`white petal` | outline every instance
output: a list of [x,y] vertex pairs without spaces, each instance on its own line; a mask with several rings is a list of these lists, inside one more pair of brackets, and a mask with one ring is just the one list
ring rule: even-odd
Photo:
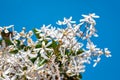
[[96,67],[97,63],[94,63],[93,67]]
[[83,72],[81,73],[85,72],[85,69],[83,69],[78,72]]
[[55,23],[59,25],[60,25],[64,24],[62,22],[58,20],[59,21]]
[[14,27],[14,25],[9,25],[11,26],[4,27],[7,29]]
[[76,23],[76,21],[69,21],[72,23]]
[[67,20],[71,21],[72,20],[72,16]]
[[7,74],[11,72],[13,72],[15,71],[11,68],[9,68],[3,73]]
[[50,43],[49,41],[46,45],[46,47],[50,46],[52,44],[52,40]]
[[42,41],[42,46],[45,47],[45,41]]
[[80,19],[80,22],[86,22],[86,19]]
[[50,59],[46,56],[46,52],[43,50],[40,51],[41,57],[43,57],[45,59]]
[[88,15],[83,15],[85,14],[81,15],[84,17],[88,17]]
[[48,28],[52,25],[50,24],[46,26]]
[[94,15],[93,18],[100,18],[100,16]]
[[97,37],[98,37],[98,34],[94,33],[94,36]]
[[44,65],[43,65],[37,68],[38,72],[40,70],[44,70],[46,68],[46,64]]
[[30,58],[34,58],[37,57],[37,53],[30,53],[28,54]]
[[27,75],[26,78],[29,80],[33,80],[33,78],[32,77]]
[[5,33],[9,33],[9,32],[6,28]]
[[112,55],[106,55],[106,57],[112,57]]

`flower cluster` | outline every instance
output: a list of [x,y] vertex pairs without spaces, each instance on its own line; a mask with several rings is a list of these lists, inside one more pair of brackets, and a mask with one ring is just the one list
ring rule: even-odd
[[[92,61],[94,62],[93,66],[94,68],[101,59],[101,55],[105,54],[107,58],[108,57],[111,57],[111,53],[108,49],[108,48],[103,49],[97,48],[97,46],[91,41],[91,37],[98,37],[95,26],[96,24],[95,18],[99,18],[99,16],[96,16],[93,12],[93,14],[86,15],[82,15],[84,18],[80,20],[80,21],[77,25],[76,21],[72,21],[72,17],[68,18],[70,19],[64,18],[64,20],[63,21],[59,21],[56,23],[60,26],[65,26],[64,28],[60,28],[54,27],[51,25],[47,25],[49,26],[44,25],[39,29],[36,28],[31,31],[27,32],[25,28],[23,28],[21,32],[14,31],[14,26],[12,25],[8,26],[0,27],[0,80],[70,80],[78,80],[82,78],[82,77],[81,73],[85,72],[85,67],[87,62],[89,65]],[[33,34],[36,36],[37,40],[35,42],[32,38]],[[80,41],[84,41],[88,43],[83,43]]]

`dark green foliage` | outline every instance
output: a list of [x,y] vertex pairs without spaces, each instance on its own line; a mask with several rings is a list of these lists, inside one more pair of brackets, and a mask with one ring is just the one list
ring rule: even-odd
[[54,40],[52,40],[52,44],[49,46],[47,47],[50,48],[56,49],[56,48],[58,45],[56,41]]
[[52,39],[52,43],[49,47],[48,45],[48,48],[53,48],[54,52],[54,54],[58,56],[59,54],[59,45],[57,41],[56,43],[56,41]]
[[34,65],[35,60],[36,62],[37,57],[33,58],[30,58],[31,61]]
[[84,50],[80,49],[79,49],[76,54],[74,51],[66,49],[65,51],[65,55],[70,56],[70,55],[75,56],[80,54],[84,52]]
[[25,46],[24,49],[24,51],[26,51],[32,48],[29,46]]
[[34,62],[38,59],[36,58],[40,57],[40,53],[38,51],[37,56],[38,57],[32,58],[29,57],[29,58],[34,65]]
[[39,33],[36,32],[39,32],[35,29],[37,28],[34,28],[33,31],[37,39],[38,38],[39,39],[40,38]]
[[24,65],[23,70],[27,70],[27,66],[25,66]]
[[35,47],[36,48],[41,48],[42,46],[42,42],[40,40]]
[[69,56],[73,53],[72,50],[65,49],[65,55]]
[[16,40],[17,44],[15,45],[19,46],[20,44],[20,40]]
[[82,78],[82,74],[79,74],[78,78],[81,80]]
[[0,46],[2,44],[2,40],[0,40]]
[[84,50],[80,49],[77,51],[77,55],[78,55],[84,52]]
[[28,80],[26,76],[27,75],[23,75],[21,80]]
[[20,50],[25,48],[27,46],[24,44],[21,45],[20,42],[20,40],[16,40],[17,43],[16,44],[17,49]]
[[1,31],[2,40],[5,40],[6,46],[12,45],[12,42],[10,40],[10,34],[12,38],[13,34],[12,32],[6,33],[3,31],[2,33]]
[[45,59],[40,59],[38,65],[41,66],[49,61]]
[[21,45],[17,46],[19,50],[23,49],[27,46],[23,44],[24,45]]
[[17,54],[18,52],[17,48],[16,50],[13,50],[9,52],[12,54]]
[[4,39],[5,41],[6,46],[13,45],[13,43],[8,39]]

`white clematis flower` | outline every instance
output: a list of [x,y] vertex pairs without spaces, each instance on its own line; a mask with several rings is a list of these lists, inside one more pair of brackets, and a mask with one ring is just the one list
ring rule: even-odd
[[96,24],[96,20],[95,22],[94,18],[99,18],[99,16],[95,15],[95,13],[87,15],[82,15],[84,18],[85,19],[81,19],[80,22],[87,22],[91,24]]
[[113,56],[109,53],[111,53],[108,49],[108,48],[103,49],[105,50],[105,53],[106,57],[111,57]]

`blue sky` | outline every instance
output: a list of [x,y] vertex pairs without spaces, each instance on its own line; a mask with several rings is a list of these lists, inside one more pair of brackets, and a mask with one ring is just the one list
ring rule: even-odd
[[119,34],[120,29],[119,24],[120,5],[118,0],[0,0],[0,26],[4,26],[11,25],[11,24],[15,25],[15,29],[19,31],[22,27],[26,27],[28,31],[29,30],[35,27],[39,28],[43,24],[51,24],[55,25],[55,24],[58,19],[62,20],[64,16],[65,17],[68,17],[73,16],[73,19],[79,21],[79,20],[81,17],[82,19],[81,14],[84,14],[95,13],[100,16],[100,17],[101,18],[97,19],[97,23],[96,27],[98,31],[99,37],[94,40],[94,43],[98,45],[97,46],[102,48],[107,47],[111,50],[112,54],[112,58],[107,58],[109,59],[103,57],[102,61],[94,68],[92,68],[92,65],[88,65],[86,69],[87,69],[85,73],[83,75],[83,79],[81,80],[120,80],[120,56],[119,49],[120,41]]

